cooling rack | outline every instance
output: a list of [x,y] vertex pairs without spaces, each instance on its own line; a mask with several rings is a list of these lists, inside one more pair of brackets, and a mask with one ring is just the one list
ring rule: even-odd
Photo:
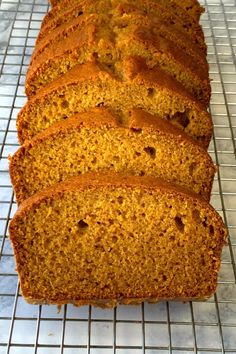
[[219,170],[215,178],[211,202],[222,216],[230,231],[230,243],[224,249],[217,293],[206,302],[193,302],[189,303],[163,302],[153,305],[147,303],[137,306],[120,306],[114,310],[104,310],[88,307],[77,308],[67,304],[59,313],[56,306],[38,306],[28,305],[21,296],[11,248],[8,237],[8,224],[16,209],[14,198],[9,178],[7,157],[17,149],[16,124],[16,117],[19,110],[25,102],[24,85],[25,74],[42,19],[49,8],[46,0],[1,0],[0,5],[0,64],[1,68],[0,87],[0,138],[1,150],[0,173],[0,354],[86,354],[164,354],[168,353],[179,354],[236,353],[236,185],[236,65],[235,61],[236,43],[236,3],[232,0],[215,0],[201,1],[207,10],[201,18],[208,46],[208,55],[212,85],[212,98],[210,110],[214,121],[214,134],[209,151]]

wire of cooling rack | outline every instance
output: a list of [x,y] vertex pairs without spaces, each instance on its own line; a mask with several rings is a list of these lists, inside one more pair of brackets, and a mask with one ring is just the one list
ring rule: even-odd
[[139,306],[120,306],[112,310],[103,310],[86,306],[78,308],[65,304],[59,314],[55,306],[38,306],[28,305],[19,293],[19,286],[12,251],[8,237],[8,224],[16,209],[8,172],[8,155],[14,153],[18,146],[16,134],[16,116],[25,101],[24,88],[25,74],[42,19],[49,8],[47,0],[1,0],[0,5],[0,132],[1,155],[0,168],[0,354],[123,354],[180,354],[194,353],[199,354],[236,353],[236,196],[236,63],[235,59],[236,47],[236,0],[201,0],[207,12],[201,17],[208,47],[208,57],[212,82],[212,97],[210,110],[214,123],[214,133],[209,152],[219,169],[215,178],[211,202],[222,216],[230,232],[230,242],[223,252],[219,282],[216,294],[206,302],[193,302],[184,304],[173,302],[162,302],[158,304],[143,304]]

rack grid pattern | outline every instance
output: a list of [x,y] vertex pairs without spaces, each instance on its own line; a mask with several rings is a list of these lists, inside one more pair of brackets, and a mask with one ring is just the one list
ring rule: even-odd
[[38,306],[28,305],[21,296],[11,247],[8,237],[8,224],[16,209],[8,172],[8,155],[13,153],[18,147],[16,132],[16,116],[26,99],[24,93],[24,83],[25,75],[42,19],[49,8],[47,0],[1,0],[0,5],[0,142],[1,150],[0,173],[0,354],[86,354],[168,354],[187,354],[194,353],[199,354],[236,353],[236,168],[236,64],[235,60],[236,46],[236,2],[232,0],[201,0],[207,11],[201,18],[208,46],[208,56],[212,81],[212,98],[210,110],[214,120],[214,134],[209,151],[219,170],[215,178],[211,202],[222,216],[230,232],[229,244],[224,249],[217,293],[206,302],[179,303],[175,302],[163,302],[151,305],[147,303],[136,306],[120,306],[112,310],[102,310],[88,306],[77,308],[70,305],[63,306],[59,313],[56,306]]

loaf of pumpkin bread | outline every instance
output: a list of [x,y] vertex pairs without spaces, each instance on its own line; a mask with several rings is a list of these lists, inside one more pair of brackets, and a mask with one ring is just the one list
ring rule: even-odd
[[206,150],[212,135],[212,119],[207,110],[210,97],[210,86],[204,36],[198,20],[203,9],[196,0],[52,0],[53,7],[43,21],[26,79],[26,92],[29,99],[18,115],[17,122],[18,138],[22,146],[10,159],[10,174],[19,208],[10,224],[10,238],[13,246],[22,294],[30,304],[88,304],[111,308],[120,303],[129,304],[145,301],[206,299],[215,292],[222,248],[227,238],[227,232],[220,215],[208,204],[216,168]]
[[124,177],[120,175],[85,174],[58,184],[37,194],[23,202],[10,224],[10,236],[15,252],[22,293],[26,300],[35,304],[44,303],[59,304],[70,303],[79,304],[92,303],[113,306],[120,302],[147,300],[179,299],[184,301],[191,299],[203,299],[212,295],[216,288],[221,251],[226,239],[227,233],[220,217],[209,204],[198,196],[154,178],[148,177]]

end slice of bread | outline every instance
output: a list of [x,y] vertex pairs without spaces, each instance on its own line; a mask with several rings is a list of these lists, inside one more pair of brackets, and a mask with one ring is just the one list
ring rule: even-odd
[[195,195],[154,178],[113,175],[97,175],[89,174],[68,180],[41,192],[26,200],[15,215],[10,224],[10,237],[15,253],[22,293],[26,300],[32,303],[61,304],[71,302],[77,304],[103,304],[107,302],[114,306],[117,302],[148,300],[153,301],[168,299],[180,299],[184,301],[210,297],[216,288],[222,248],[227,238],[227,232],[220,217],[208,203]]

